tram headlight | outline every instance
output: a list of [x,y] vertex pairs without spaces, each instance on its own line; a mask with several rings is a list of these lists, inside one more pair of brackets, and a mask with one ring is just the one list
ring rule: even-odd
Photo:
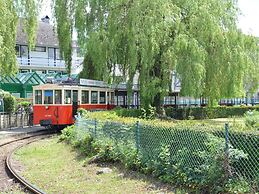
[[47,111],[49,109],[48,105],[46,105],[45,108]]

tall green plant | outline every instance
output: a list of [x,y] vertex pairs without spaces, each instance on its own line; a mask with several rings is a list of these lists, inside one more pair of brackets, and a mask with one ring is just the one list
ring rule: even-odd
[[0,72],[1,76],[7,75],[11,75],[12,73],[16,72],[17,68],[16,63],[17,63],[16,58],[16,53],[15,49],[16,41],[16,33],[18,18],[20,18],[21,22],[25,27],[25,32],[27,33],[27,37],[29,49],[33,48],[35,43],[37,26],[37,12],[40,5],[42,1],[30,0],[0,0],[0,11],[1,15],[0,20]]
[[258,41],[253,37],[242,34],[236,25],[238,10],[235,0],[178,0],[174,1],[160,0],[147,1],[141,0],[135,1],[101,0],[78,0],[75,4],[75,26],[77,30],[80,45],[86,53],[85,64],[83,74],[87,76],[94,75],[97,79],[109,80],[111,74],[115,76],[115,70],[119,68],[128,84],[129,97],[131,93],[134,75],[139,73],[140,95],[142,104],[146,107],[150,104],[159,108],[161,100],[168,93],[171,82],[172,73],[175,69],[181,82],[181,91],[182,95],[198,97],[203,96],[209,98],[209,105],[213,106],[215,101],[224,97],[244,96],[244,82],[253,91],[255,87],[253,83],[258,83],[258,46]]

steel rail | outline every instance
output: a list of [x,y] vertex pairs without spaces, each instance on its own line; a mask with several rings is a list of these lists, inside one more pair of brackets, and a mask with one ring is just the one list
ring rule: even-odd
[[[20,183],[27,189],[31,191],[32,193],[37,194],[46,194],[34,185],[29,182],[23,177],[17,173],[15,169],[12,167],[11,160],[13,153],[22,147],[29,144],[39,140],[39,139],[43,139],[47,137],[43,137],[36,140],[36,139],[19,146],[14,149],[7,155],[5,163],[6,164],[6,168],[16,180]],[[0,143],[0,147],[16,142],[17,142],[35,137],[41,136],[44,135],[49,135],[54,133],[49,132],[43,133],[42,132],[35,135],[32,135],[24,137],[17,139],[1,144]],[[33,134],[36,133],[35,131]]]

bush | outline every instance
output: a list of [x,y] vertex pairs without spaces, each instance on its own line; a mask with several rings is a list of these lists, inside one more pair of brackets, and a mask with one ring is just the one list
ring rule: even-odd
[[133,117],[137,118],[141,117],[142,113],[141,109],[129,109],[121,108],[118,108],[114,109],[114,110],[118,116],[123,117]]
[[0,90],[0,95],[3,99],[4,105],[4,112],[6,112],[10,113],[14,111],[16,103],[16,100],[14,96],[13,96],[8,92],[6,92],[2,90]]
[[245,118],[245,123],[247,127],[257,128],[259,131],[259,112],[255,110],[252,111],[250,110],[248,111],[244,114]]
[[23,100],[25,101],[21,101],[17,104],[18,108],[20,106],[24,108],[25,112],[29,112],[29,105],[32,103],[28,101]]
[[78,110],[78,114],[79,113],[81,117],[86,118],[90,117],[89,116],[89,112],[85,109],[83,108],[79,108]]
[[258,110],[259,112],[259,106],[256,106],[252,107],[215,107],[211,108],[205,107],[196,107],[178,108],[174,108],[170,107],[165,109],[167,116],[170,116],[171,118],[183,120],[181,119],[187,119],[191,117],[193,117],[196,119],[206,119],[221,118],[225,118],[235,116],[243,116],[245,112],[246,112],[250,109],[253,110]]

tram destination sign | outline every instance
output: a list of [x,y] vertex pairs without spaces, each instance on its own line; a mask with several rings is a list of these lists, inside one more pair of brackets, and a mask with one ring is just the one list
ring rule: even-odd
[[108,86],[105,82],[96,80],[86,79],[80,79],[79,82],[80,85],[84,86],[88,86],[101,87],[108,87]]

